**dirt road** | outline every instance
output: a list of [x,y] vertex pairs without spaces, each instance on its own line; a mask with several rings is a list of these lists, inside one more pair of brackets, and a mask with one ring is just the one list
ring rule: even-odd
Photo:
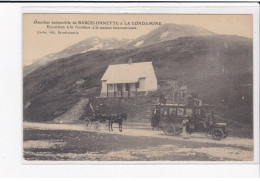
[[144,161],[228,161],[253,161],[253,139],[232,137],[229,137],[220,141],[213,140],[211,137],[206,137],[202,134],[192,134],[191,139],[185,140],[180,136],[166,136],[160,131],[152,131],[148,123],[135,123],[125,122],[123,126],[123,132],[119,132],[117,125],[114,126],[114,131],[110,132],[104,129],[98,131],[90,130],[86,130],[83,125],[75,124],[59,124],[37,123],[24,123],[24,158],[27,160],[77,160],[92,161],[96,160],[109,161],[119,160],[121,161],[130,160],[135,161],[139,160]]

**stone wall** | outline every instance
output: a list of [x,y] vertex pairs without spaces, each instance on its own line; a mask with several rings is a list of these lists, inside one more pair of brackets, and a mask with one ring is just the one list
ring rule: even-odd
[[[89,102],[95,110],[99,110],[101,114],[107,115],[120,113],[124,112],[128,114],[128,121],[145,122],[149,122],[150,120],[151,114],[153,107],[152,105],[157,103],[157,99],[154,95],[154,93],[151,93],[146,96],[140,95],[136,95],[135,97],[113,98],[90,98]],[[94,114],[92,112],[89,105],[90,104],[88,104],[85,109],[83,116],[90,117]]]

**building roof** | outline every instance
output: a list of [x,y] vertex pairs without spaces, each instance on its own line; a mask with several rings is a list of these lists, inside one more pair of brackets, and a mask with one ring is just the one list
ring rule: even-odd
[[101,81],[108,81],[105,83],[109,84],[124,83],[134,83],[138,82],[139,78],[144,78],[154,73],[152,62],[139,62],[141,63],[121,64],[109,65],[106,71],[101,79]]

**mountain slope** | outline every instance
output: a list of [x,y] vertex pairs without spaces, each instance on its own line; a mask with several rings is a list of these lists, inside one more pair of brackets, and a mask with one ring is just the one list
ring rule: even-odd
[[136,49],[126,50],[121,49],[115,50],[100,50],[92,51],[56,60],[30,74],[24,78],[24,104],[28,105],[24,111],[24,119],[28,121],[49,121],[56,117],[61,115],[69,109],[83,97],[93,97],[99,95],[101,86],[100,79],[109,64],[126,63],[130,57],[135,62],[152,61],[155,69],[159,85],[159,91],[165,91],[162,93],[171,95],[169,86],[162,90],[166,80],[175,80],[184,81],[190,91],[197,92],[202,99],[206,102],[216,105],[218,110],[220,110],[229,116],[247,121],[252,121],[252,40],[247,38],[235,36],[213,35],[214,36],[190,37],[184,37]]
[[140,37],[122,47],[127,49],[132,48],[141,47],[158,43],[170,40],[173,40],[180,37],[195,36],[203,36],[214,35],[216,34],[212,32],[201,27],[189,25],[166,24],[164,24],[154,30],[153,30],[147,34]]
[[44,57],[34,61],[34,63],[28,66],[24,66],[24,76],[28,75],[29,74],[41,66],[46,64],[54,60],[56,60],[62,58],[71,56],[76,54],[83,53],[88,51],[100,49],[100,50],[121,48],[120,47],[125,44],[130,40],[126,39],[119,40],[115,38],[112,38],[104,39],[96,37],[91,37],[77,43],[57,53],[53,53],[45,56]]
[[93,37],[86,39],[67,48],[59,52],[47,55],[42,58],[35,60],[33,64],[24,67],[24,76],[25,76],[32,72],[41,66],[47,64],[47,63],[60,58],[64,58],[70,56],[80,53],[83,53],[88,51],[95,50],[100,49],[98,50],[115,49],[119,48],[130,49],[150,45],[169,40],[172,40],[180,37],[193,36],[199,36],[214,35],[214,33],[200,27],[188,25],[165,24],[148,33],[134,40],[124,39],[120,40],[113,38],[104,39],[97,37]]

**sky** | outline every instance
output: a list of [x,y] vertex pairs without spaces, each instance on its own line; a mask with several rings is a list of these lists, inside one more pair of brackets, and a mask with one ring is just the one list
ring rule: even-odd
[[[253,24],[251,15],[180,15],[158,14],[84,14],[23,14],[23,65],[29,65],[37,59],[49,54],[58,52],[78,42],[93,36],[104,38],[116,38],[120,39],[127,38],[134,39],[147,33],[160,26],[161,25],[135,25],[136,29],[124,30],[120,29],[118,30],[112,29],[108,30],[98,29],[75,29],[75,27],[72,29],[54,29],[47,28],[47,24],[42,24],[43,21],[48,22],[56,21],[61,22],[68,21],[72,23],[74,21],[87,21],[91,23],[96,22],[113,22],[123,23],[123,25],[112,25],[115,26],[125,26],[124,24],[130,23],[129,27],[133,27],[132,23],[139,22],[159,22],[163,24],[171,23],[176,24],[185,24],[199,26],[219,34],[236,35],[252,38],[253,34],[252,29],[253,29],[252,24]],[[79,34],[57,34],[58,31],[77,31]],[[56,34],[50,34],[50,30],[54,30]],[[94,25],[84,25],[92,28]],[[43,30],[48,34],[42,34]],[[83,26],[82,24],[77,26]],[[102,25],[96,25],[99,27]]]

